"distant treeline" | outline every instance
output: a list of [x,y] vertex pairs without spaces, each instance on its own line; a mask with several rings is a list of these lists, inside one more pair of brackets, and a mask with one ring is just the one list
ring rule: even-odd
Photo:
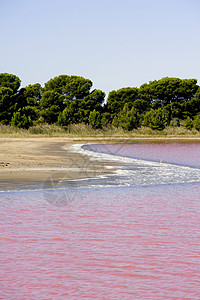
[[132,87],[122,88],[116,91],[111,91],[105,104],[105,92],[96,89],[92,90],[92,81],[79,76],[60,75],[48,81],[43,87],[38,83],[21,88],[20,89],[21,81],[16,75],[5,73],[0,73],[0,123],[6,124],[28,129],[31,126],[44,123],[51,124],[55,123],[61,126],[67,126],[71,124],[83,123],[91,125],[92,128],[104,128],[109,126],[120,127],[126,130],[132,130],[142,126],[146,126],[154,129],[161,130],[168,126],[178,126],[182,125],[190,130],[193,127],[200,131],[200,88],[197,84],[197,79],[183,79],[166,77],[159,80],[151,81],[140,86],[140,88]]

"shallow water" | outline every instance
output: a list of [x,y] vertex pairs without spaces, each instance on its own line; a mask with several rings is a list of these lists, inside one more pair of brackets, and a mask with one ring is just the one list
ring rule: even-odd
[[84,155],[89,155],[92,160],[109,161],[115,164],[109,167],[113,172],[113,174],[105,178],[98,178],[94,180],[87,181],[82,180],[80,184],[83,188],[83,185],[92,187],[108,185],[112,187],[115,186],[127,186],[159,184],[180,183],[196,182],[200,181],[200,144],[187,144],[173,143],[171,144],[102,144],[74,145],[74,150]]
[[133,158],[143,160],[159,162],[165,163],[178,164],[182,166],[187,166],[200,168],[200,143],[187,143],[173,142],[171,143],[162,143],[158,144],[154,143],[150,143],[122,144],[124,143],[118,144],[92,144],[84,145],[82,148],[92,151],[103,153],[107,153],[115,156],[119,156]]
[[[0,275],[0,299],[121,299],[200,299],[200,181],[192,182],[158,184],[134,185],[115,187],[99,187],[97,185],[87,189],[84,184],[77,189],[67,188],[58,190],[0,193],[0,228],[1,232],[0,245],[1,252],[0,257],[1,264]],[[200,160],[193,158],[198,156],[200,148],[196,147],[192,155],[183,155],[185,163],[179,158],[179,162],[172,162],[194,167],[197,172]],[[127,154],[133,153],[134,146],[128,149]],[[155,155],[152,148],[152,160],[156,160]],[[177,145],[177,156],[181,156]],[[182,173],[182,165],[178,170]],[[196,164],[191,163],[191,157]],[[131,165],[125,163],[126,168]]]

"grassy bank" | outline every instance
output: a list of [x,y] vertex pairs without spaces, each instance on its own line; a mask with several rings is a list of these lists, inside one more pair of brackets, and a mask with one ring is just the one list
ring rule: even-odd
[[26,137],[74,137],[87,137],[110,138],[108,137],[117,138],[141,138],[143,137],[154,138],[158,137],[163,138],[169,137],[170,138],[187,138],[200,139],[200,132],[194,129],[190,130],[183,127],[166,127],[163,131],[153,130],[147,127],[142,127],[138,129],[131,131],[125,131],[120,128],[109,127],[111,128],[100,129],[96,130],[91,128],[89,125],[81,124],[76,124],[70,125],[65,128],[54,125],[50,125],[44,124],[31,127],[28,130],[11,126],[10,125],[6,126],[7,125],[0,124],[0,137],[17,137],[21,138]]

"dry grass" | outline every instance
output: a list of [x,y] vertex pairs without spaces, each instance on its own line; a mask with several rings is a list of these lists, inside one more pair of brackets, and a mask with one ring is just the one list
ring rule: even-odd
[[183,127],[184,126],[176,127],[169,127],[171,126],[167,127],[163,130],[162,131],[156,130],[154,130],[148,127],[142,127],[138,129],[133,131],[136,135],[154,136],[200,136],[200,132],[195,129],[189,130]]
[[91,126],[83,124],[73,124],[66,127],[61,127],[54,124],[51,125],[47,124],[43,124],[34,126],[29,128],[28,130],[11,126],[12,125],[7,125],[0,124],[0,137],[19,137],[48,136],[56,137],[67,136],[73,136],[77,137],[80,136],[85,137],[89,137],[120,136],[127,136],[131,135],[127,132],[125,132],[121,129],[114,128],[94,129]]
[[62,128],[55,125],[37,125],[29,128],[28,130],[11,126],[12,125],[6,125],[0,124],[0,137],[22,137],[41,136],[61,136],[65,134],[65,130]]
[[101,129],[96,130],[91,128],[91,126],[83,124],[75,124],[67,126],[66,128],[58,126],[54,124],[50,125],[46,124],[38,125],[31,127],[28,130],[7,125],[0,124],[0,137],[32,137],[37,136],[46,137],[44,136],[53,137],[103,137],[127,137],[127,138],[144,136],[151,137],[172,137],[176,136],[195,137],[200,138],[200,132],[194,129],[190,130],[186,129],[183,127],[166,127],[163,131],[153,130],[147,127],[142,127],[129,132],[124,130],[120,128],[109,127]]

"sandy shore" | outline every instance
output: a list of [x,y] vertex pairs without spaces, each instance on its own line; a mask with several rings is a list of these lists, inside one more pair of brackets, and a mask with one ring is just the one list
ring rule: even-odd
[[77,143],[83,143],[83,141],[67,138],[0,138],[0,189],[6,190],[9,189],[21,188],[25,189],[32,188],[42,188],[43,185],[53,181],[55,185],[60,181],[63,181],[93,177],[110,171],[105,169],[105,164],[98,162],[90,161],[89,157],[75,153],[70,148],[71,145]]
[[[76,153],[74,153],[70,146],[75,143],[96,142],[114,142],[112,141],[130,142],[130,138],[116,139],[118,138],[84,138],[52,137],[35,137],[33,138],[0,138],[0,189],[3,190],[19,188],[25,189],[34,188],[41,188],[46,184],[56,184],[61,181],[67,182],[69,180],[79,179],[93,177],[110,172],[112,172],[106,168],[107,163],[95,162],[90,160],[87,156]],[[136,138],[135,141],[172,141],[176,140],[183,141],[194,141],[194,138],[169,138],[165,139],[144,137],[140,139]]]

